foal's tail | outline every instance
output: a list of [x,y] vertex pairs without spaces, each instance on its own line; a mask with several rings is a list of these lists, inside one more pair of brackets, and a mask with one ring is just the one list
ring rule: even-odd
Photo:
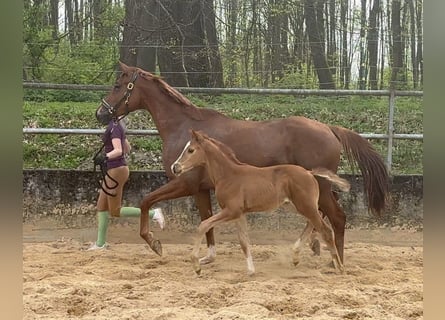
[[315,176],[318,176],[326,179],[336,185],[341,191],[348,192],[350,189],[350,183],[346,180],[340,177],[331,171],[327,169],[323,168],[316,168],[312,170],[311,169],[311,173]]
[[386,206],[389,196],[389,175],[385,165],[379,153],[373,147],[370,142],[352,130],[337,126],[328,126],[343,146],[347,160],[353,169],[355,160],[362,174],[364,186],[368,207],[375,215],[380,216]]

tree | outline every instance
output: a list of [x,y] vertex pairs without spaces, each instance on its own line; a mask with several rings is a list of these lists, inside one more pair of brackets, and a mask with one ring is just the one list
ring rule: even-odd
[[[327,62],[324,50],[324,43],[322,35],[324,33],[319,28],[321,23],[319,19],[323,14],[323,5],[324,1],[320,0],[313,1],[309,0],[304,0],[304,11],[307,30],[311,53],[312,58],[319,81],[319,85],[320,89],[335,89],[335,84]],[[315,9],[316,6],[317,12]]]
[[391,87],[398,89],[404,83],[406,79],[404,75],[404,45],[402,40],[401,25],[400,17],[401,9],[401,0],[393,0],[391,7],[391,23],[392,45],[392,49],[391,60],[392,64],[391,81]]
[[369,88],[372,90],[377,90],[378,86],[377,75],[378,46],[379,29],[377,24],[379,11],[380,11],[380,0],[374,0],[372,8],[370,12],[369,19],[368,33],[367,40],[368,47],[369,65]]

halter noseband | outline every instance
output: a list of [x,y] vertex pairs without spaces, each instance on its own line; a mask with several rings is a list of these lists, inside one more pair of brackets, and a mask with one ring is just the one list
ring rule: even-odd
[[113,118],[116,118],[116,113],[119,108],[119,107],[124,100],[125,108],[126,106],[125,113],[117,120],[120,120],[129,114],[128,103],[129,105],[129,99],[131,95],[132,91],[134,87],[134,84],[138,77],[138,72],[135,71],[132,76],[131,80],[127,85],[126,91],[123,97],[113,106],[108,103],[105,99],[102,99],[102,104]]

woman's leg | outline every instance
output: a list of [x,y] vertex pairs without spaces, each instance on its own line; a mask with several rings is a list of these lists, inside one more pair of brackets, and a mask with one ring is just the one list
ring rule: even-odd
[[[104,248],[109,220],[109,212],[114,217],[140,217],[140,208],[132,207],[121,207],[121,203],[123,191],[123,188],[129,177],[129,170],[127,166],[110,169],[107,174],[109,175],[118,182],[116,189],[111,187],[117,184],[106,176],[107,182],[102,185],[110,194],[114,194],[116,196],[108,196],[102,189],[100,191],[97,203],[98,217],[98,234],[96,243],[88,249],[91,250]],[[165,220],[161,208],[157,208],[149,211],[149,216],[160,225],[161,229],[164,229]],[[113,188],[111,189],[107,188],[107,186]]]

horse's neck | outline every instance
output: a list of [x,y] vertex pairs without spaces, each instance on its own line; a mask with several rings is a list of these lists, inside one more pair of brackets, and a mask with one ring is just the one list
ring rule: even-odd
[[192,127],[194,120],[189,114],[190,112],[190,108],[195,108],[192,106],[188,106],[186,111],[186,107],[175,101],[159,89],[159,94],[154,95],[149,98],[145,98],[145,108],[150,114],[158,130],[162,140],[168,139],[169,135],[177,133],[179,127],[183,126],[188,128]]
[[212,144],[211,146],[207,145],[205,149],[207,161],[206,162],[207,170],[210,178],[214,184],[218,181],[233,174],[236,174],[238,170],[240,165],[236,163],[232,160],[222,151],[219,148]]

